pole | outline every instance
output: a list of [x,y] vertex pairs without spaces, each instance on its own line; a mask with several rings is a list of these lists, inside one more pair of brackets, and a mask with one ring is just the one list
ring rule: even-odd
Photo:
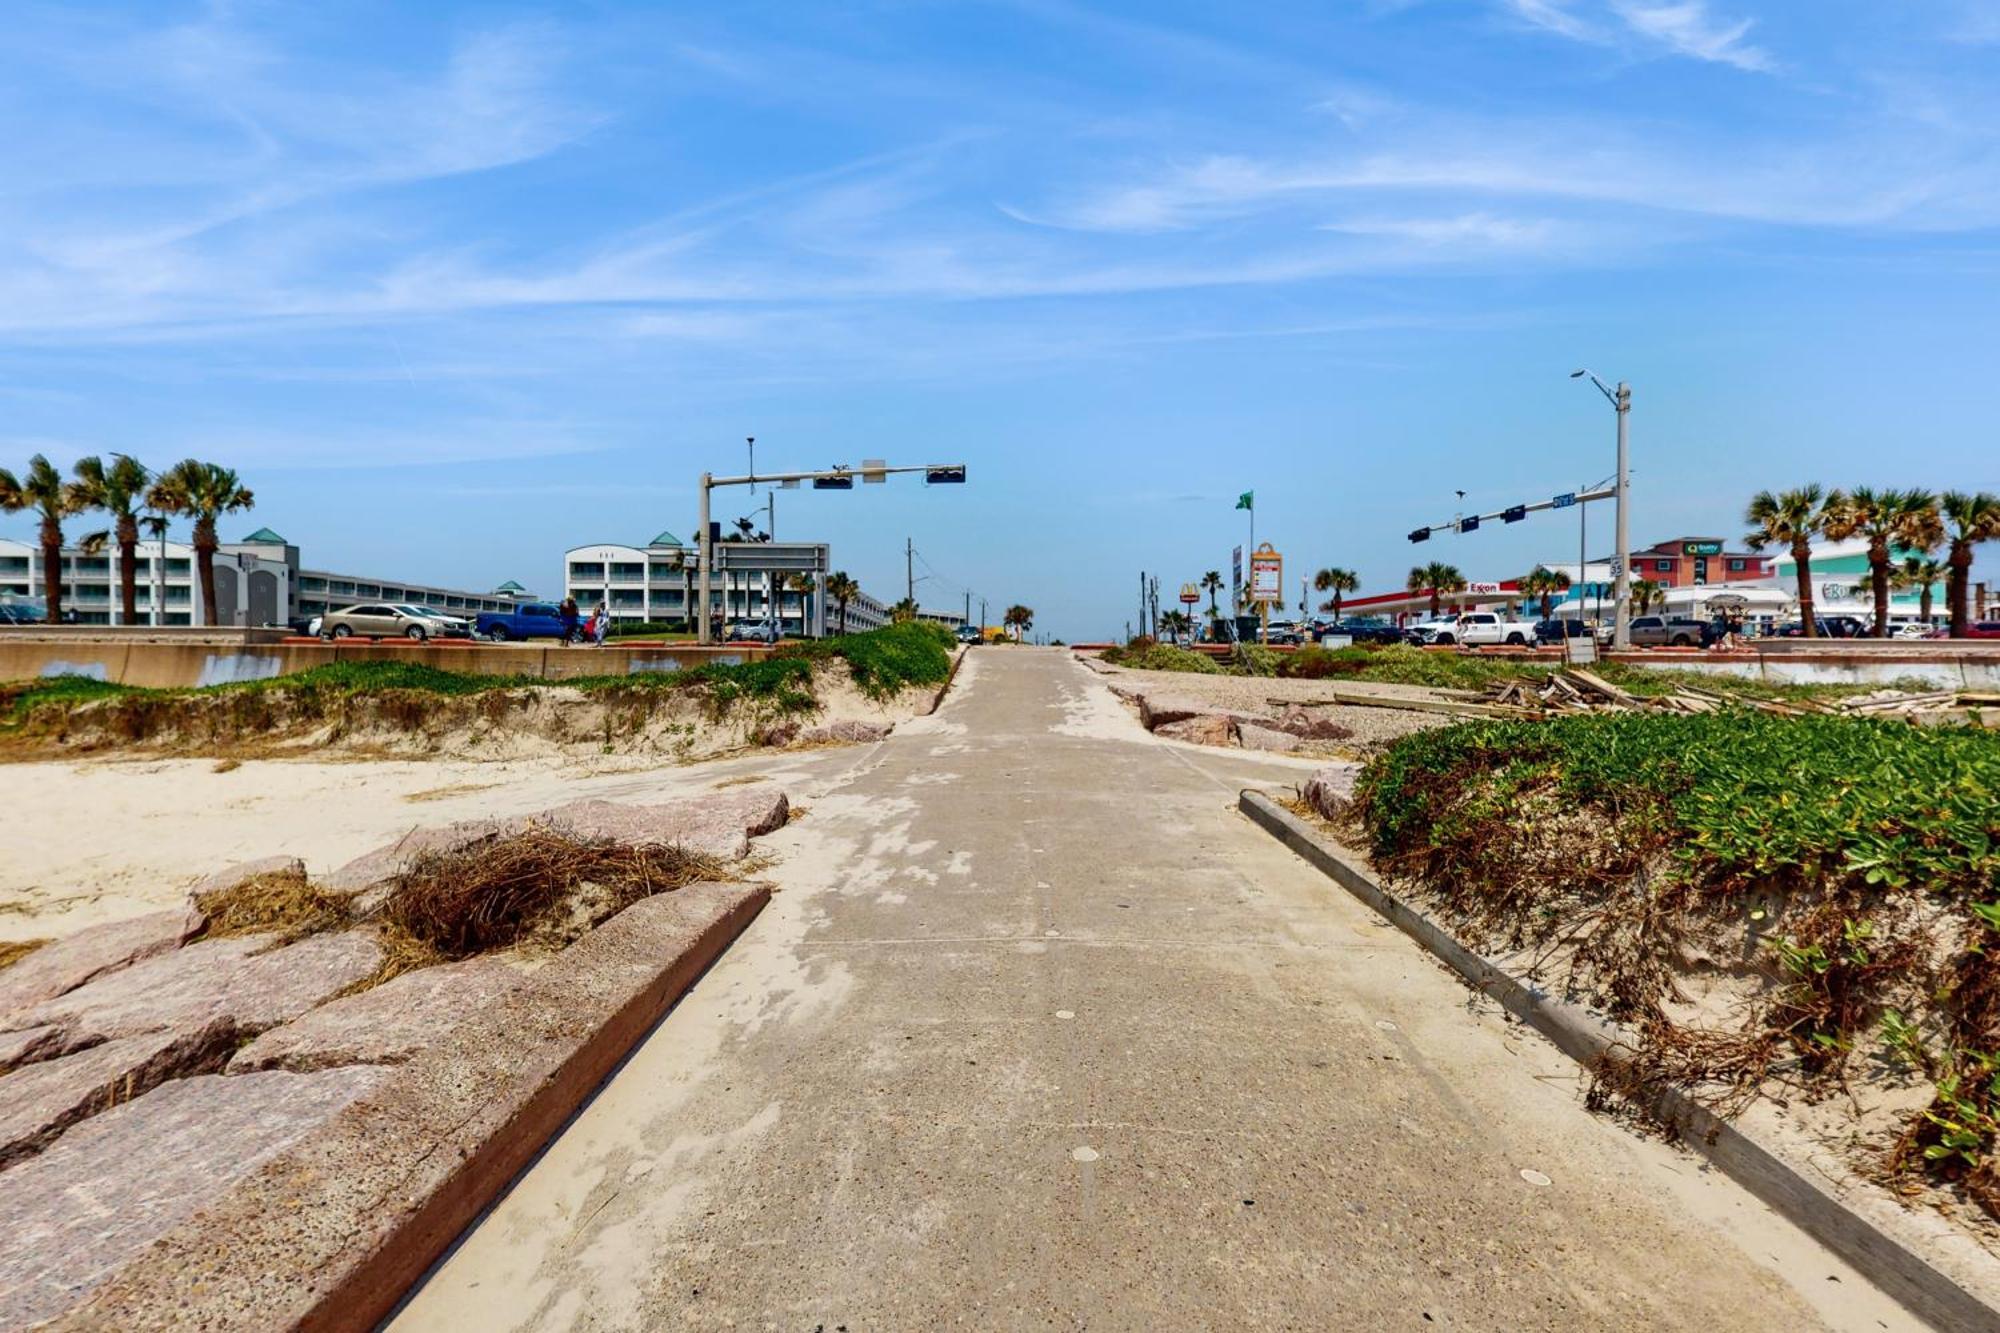
[[[1583,621],[1584,599],[1588,585],[1587,572],[1587,504],[1579,503],[1579,572],[1576,582],[1576,594],[1578,602],[1578,619]],[[1565,646],[1568,642],[1567,632],[1565,627]]]
[[1631,395],[1630,385],[1622,380],[1618,384],[1615,405],[1617,417],[1616,545],[1619,563],[1616,579],[1614,617],[1614,646],[1621,650],[1629,649],[1630,593],[1630,556],[1628,527],[1629,507],[1628,430]]
[[965,606],[961,621],[962,625],[970,623],[970,593],[968,589],[965,594]]
[[986,626],[987,612],[987,598],[981,597],[981,614],[980,625],[981,637],[983,641]]
[[703,472],[699,488],[698,570],[697,577],[698,609],[697,643],[705,644],[712,643],[712,627],[709,594],[711,565],[713,558],[713,544],[711,540],[710,498],[712,473]]
[[906,601],[914,612],[915,606],[913,564],[913,538],[906,538]]

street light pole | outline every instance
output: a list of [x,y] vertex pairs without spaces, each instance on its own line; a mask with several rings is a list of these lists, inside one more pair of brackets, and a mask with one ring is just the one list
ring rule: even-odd
[[1629,455],[1628,446],[1631,394],[1630,383],[1620,380],[1615,391],[1586,368],[1571,372],[1571,379],[1587,377],[1613,406],[1617,417],[1617,467],[1615,483],[1615,534],[1618,568],[1615,576],[1613,648],[1623,650],[1629,648],[1630,594],[1629,501]]
[[698,570],[697,584],[698,608],[697,642],[703,644],[712,642],[709,590],[713,551],[710,523],[712,474],[703,472],[699,489]]

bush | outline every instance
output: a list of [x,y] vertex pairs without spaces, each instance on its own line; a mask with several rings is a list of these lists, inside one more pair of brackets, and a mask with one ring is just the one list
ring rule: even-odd
[[1266,677],[1277,676],[1281,655],[1273,650],[1262,645],[1239,641],[1232,646],[1229,661],[1238,674]]
[[904,621],[872,631],[811,642],[781,645],[770,661],[843,659],[847,662],[857,685],[872,697],[882,698],[908,686],[941,685],[949,678],[956,641],[952,631],[933,621]]

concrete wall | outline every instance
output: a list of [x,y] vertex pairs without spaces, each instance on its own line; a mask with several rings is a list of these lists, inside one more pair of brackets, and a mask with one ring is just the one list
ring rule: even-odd
[[1639,666],[1745,677],[1776,683],[1883,684],[1898,680],[1921,680],[1941,689],[2000,690],[2000,642],[1970,641],[1889,642],[1772,640],[1756,641],[1737,652],[1635,652],[1608,654],[1610,660]]
[[484,675],[520,675],[548,679],[679,670],[709,663],[733,664],[766,656],[770,651],[762,645],[590,647],[343,642],[219,643],[130,642],[100,636],[96,638],[0,637],[0,682],[76,674],[116,683],[154,687],[200,686],[267,679],[338,661],[392,660],[418,662],[445,670]]

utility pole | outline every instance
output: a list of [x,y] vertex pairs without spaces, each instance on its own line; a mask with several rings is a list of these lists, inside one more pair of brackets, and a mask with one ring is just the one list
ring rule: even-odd
[[971,597],[968,589],[965,594],[965,606],[961,621],[961,625],[970,623],[970,605]]
[[906,599],[911,608],[915,609],[913,562],[913,538],[906,538]]
[[698,534],[698,643],[707,644],[712,642],[712,622],[709,596],[714,556],[714,545],[711,539],[711,499],[712,473],[703,472],[699,489]]
[[1618,384],[1615,404],[1617,420],[1616,541],[1619,561],[1615,597],[1614,646],[1621,650],[1629,649],[1630,595],[1630,556],[1628,522],[1629,504],[1628,434],[1631,391],[1628,383],[1622,380]]
[[983,640],[987,617],[987,599],[982,596],[981,601],[981,611],[980,626],[981,636]]

